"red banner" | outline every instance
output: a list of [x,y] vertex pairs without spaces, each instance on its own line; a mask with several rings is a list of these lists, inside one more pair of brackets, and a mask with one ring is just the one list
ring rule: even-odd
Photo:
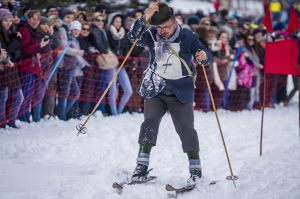
[[278,41],[272,42],[267,42],[265,52],[265,73],[283,74],[300,75],[300,71],[298,69],[298,44],[296,39],[287,39],[285,40]]

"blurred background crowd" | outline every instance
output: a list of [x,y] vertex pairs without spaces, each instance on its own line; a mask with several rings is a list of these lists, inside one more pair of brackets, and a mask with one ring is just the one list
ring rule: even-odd
[[[90,113],[109,84],[119,65],[105,70],[98,61],[99,56],[111,50],[118,58],[121,64],[131,45],[126,36],[131,26],[137,18],[141,17],[149,1],[133,1],[121,5],[117,0],[110,4],[98,1],[72,1],[71,5],[66,6],[60,3],[33,1],[2,0],[0,13],[0,128],[19,128],[15,121],[30,122],[37,122],[42,118],[54,117],[61,120],[78,119]],[[213,92],[217,108],[234,111],[260,109],[262,105],[263,95],[265,95],[265,107],[275,107],[278,103],[287,106],[298,89],[297,76],[293,77],[294,86],[291,91],[287,92],[287,75],[264,74],[264,62],[265,46],[267,41],[278,41],[291,37],[298,38],[297,34],[289,35],[286,30],[289,10],[292,4],[298,10],[298,3],[294,1],[256,1],[222,0],[206,1],[194,0],[192,5],[196,10],[187,12],[175,7],[177,22],[184,28],[190,29],[199,34],[199,40],[213,53],[213,60],[207,68],[208,79]],[[136,92],[144,70],[148,63],[148,48],[135,47],[130,57],[109,90],[107,95],[97,108],[105,115],[116,115],[126,112],[143,112],[143,100]],[[198,77],[196,83],[194,108],[203,111],[211,111],[211,104],[202,69],[197,67]],[[266,32],[262,22],[266,3],[270,3],[273,21],[274,32],[271,36]],[[175,5],[175,0],[169,0],[170,6]]]

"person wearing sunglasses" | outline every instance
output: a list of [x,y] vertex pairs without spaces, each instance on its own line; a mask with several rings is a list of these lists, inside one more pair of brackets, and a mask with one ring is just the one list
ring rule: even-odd
[[[202,175],[199,153],[199,145],[198,136],[194,126],[194,114],[193,110],[194,94],[195,89],[193,80],[187,68],[191,71],[194,67],[192,63],[193,58],[200,63],[206,65],[210,62],[211,56],[209,52],[199,40],[197,34],[187,29],[182,28],[177,22],[172,8],[164,3],[156,2],[150,4],[145,12],[144,16],[136,20],[128,34],[128,38],[132,43],[139,36],[137,46],[144,46],[149,48],[149,61],[148,67],[144,72],[144,76],[141,81],[141,85],[138,91],[140,95],[144,97],[144,120],[141,126],[138,142],[140,146],[137,159],[137,164],[132,176],[132,181],[138,181],[147,179],[150,153],[152,147],[156,145],[159,126],[162,118],[168,110],[173,121],[176,131],[181,139],[183,151],[188,155],[190,176],[188,183],[192,185],[197,183]],[[142,27],[146,27],[150,24],[151,25],[148,29]]]
[[[105,24],[106,21],[104,16],[101,13],[97,12],[93,14],[93,21],[91,27],[91,32],[89,37],[91,44],[99,54],[107,54],[109,50],[109,45],[108,38],[106,33]],[[95,90],[94,96],[97,101],[101,96],[103,92],[112,78],[115,73],[117,69],[117,64],[114,68],[108,69],[100,69],[100,67],[95,67],[96,73],[94,79],[95,77],[95,87],[94,92]],[[113,115],[117,114],[116,107],[116,81],[114,81],[111,86],[108,93],[108,96],[111,113]],[[102,102],[99,107],[99,111],[105,112],[104,106],[104,102]]]

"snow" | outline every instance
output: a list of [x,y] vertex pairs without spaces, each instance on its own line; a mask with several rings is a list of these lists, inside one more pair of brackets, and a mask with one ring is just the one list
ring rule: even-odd
[[[157,180],[153,183],[126,187],[121,195],[111,188],[113,182],[126,176],[134,170],[138,148],[137,141],[140,125],[143,120],[143,114],[125,114],[118,116],[105,117],[98,113],[87,124],[88,134],[76,136],[77,132],[75,126],[84,121],[74,120],[66,122],[52,119],[30,124],[18,123],[22,128],[18,130],[10,129],[0,130],[0,199],[71,199],[96,199],[143,198],[147,199],[168,198],[167,193],[164,189],[166,182],[175,185],[183,185],[189,176],[188,171],[188,163],[186,155],[182,152],[179,138],[176,134],[170,115],[166,114],[161,123],[157,146],[152,149],[150,167],[155,168],[151,173],[158,176]],[[274,109],[266,109],[265,114],[263,156],[259,158],[259,147],[261,110],[252,111],[232,112],[222,110],[218,111],[234,174],[239,176],[236,190],[231,181],[224,180],[226,176],[230,174],[215,116],[213,112],[207,113],[195,111],[195,127],[198,133],[200,142],[202,167],[204,176],[197,189],[179,197],[186,199],[200,198],[205,199],[233,198],[242,199],[275,199],[279,198],[300,199],[300,159],[298,113],[297,104],[295,99],[289,107],[278,106]],[[207,186],[211,180],[219,181],[215,186]]]

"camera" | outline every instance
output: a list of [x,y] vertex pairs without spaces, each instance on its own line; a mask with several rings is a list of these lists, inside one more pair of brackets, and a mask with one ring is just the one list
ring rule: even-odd
[[43,39],[45,40],[43,41],[47,41],[51,38],[50,37],[49,35],[45,35]]

